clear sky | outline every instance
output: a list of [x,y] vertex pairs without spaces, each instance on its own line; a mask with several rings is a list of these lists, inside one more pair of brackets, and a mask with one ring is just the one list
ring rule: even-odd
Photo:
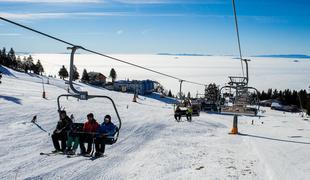
[[[220,55],[226,55],[237,54],[236,36],[234,26],[232,4],[231,0],[83,0],[0,0],[0,16],[16,21],[80,45],[107,53],[158,53],[162,52],[177,53],[198,53]],[[244,55],[274,54],[310,54],[310,0],[236,0],[237,10],[239,21],[242,47]],[[5,22],[0,22],[0,47],[14,47],[16,51],[49,53],[66,52],[66,46],[18,28]]]

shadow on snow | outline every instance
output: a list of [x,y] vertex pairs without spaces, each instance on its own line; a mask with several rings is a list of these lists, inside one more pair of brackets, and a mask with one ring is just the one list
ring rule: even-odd
[[21,100],[21,99],[14,97],[10,96],[6,96],[0,95],[0,99],[4,99],[4,100],[12,102],[17,104],[22,105]]

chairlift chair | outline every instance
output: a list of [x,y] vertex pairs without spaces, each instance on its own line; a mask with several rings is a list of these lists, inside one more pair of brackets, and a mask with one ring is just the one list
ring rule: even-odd
[[[185,80],[180,80],[180,93],[179,91],[180,97],[180,102],[174,105],[174,114],[175,118],[176,116],[183,117],[187,117],[190,109],[191,112],[190,117],[195,117],[200,116],[200,114],[201,106],[199,102],[191,102],[191,101],[188,97],[187,99],[182,96],[182,85],[184,81]],[[176,111],[177,109],[178,106],[180,109],[180,111],[178,112]],[[191,118],[188,118],[188,121],[191,121]],[[178,120],[177,118],[175,119]]]
[[[256,89],[252,87],[245,87],[247,88],[243,89],[243,93],[239,94],[237,92],[232,95],[234,96],[230,97],[222,98],[224,93],[223,92],[223,88],[221,88],[220,93],[221,95],[219,107],[221,114],[243,115],[248,116],[256,116],[258,112],[259,106],[258,98],[258,94]],[[251,99],[251,95],[250,90],[254,90],[256,93],[255,92],[256,97]],[[225,86],[235,90],[236,90],[236,88],[231,86]]]
[[[122,122],[115,104],[113,100],[113,99],[108,96],[100,95],[89,95],[87,91],[78,91],[73,85],[74,57],[74,55],[77,49],[83,49],[82,47],[78,46],[74,46],[71,48],[67,48],[70,49],[71,49],[70,66],[69,86],[70,89],[72,90],[73,94],[63,94],[58,96],[57,101],[58,108],[58,112],[60,112],[62,108],[60,101],[61,98],[66,97],[66,98],[70,97],[75,98],[79,100],[88,100],[97,98],[109,100],[112,104],[115,112],[117,116],[118,122],[117,130],[116,131],[113,138],[109,138],[106,144],[110,144],[109,145],[116,143],[118,139],[120,130],[121,128]],[[73,123],[77,126],[80,126],[84,123]]]
[[[246,77],[235,76],[231,76],[229,77],[230,81],[228,84],[220,89],[218,104],[219,108],[221,114],[241,115],[250,116],[256,116],[258,112],[259,108],[259,104],[258,91],[256,88],[252,87],[248,87],[249,76],[248,75],[248,65],[247,61],[250,61],[247,59],[242,59],[242,61],[244,61],[246,65]],[[256,95],[256,97],[252,98],[251,95],[252,95],[251,91],[254,91],[254,95]]]

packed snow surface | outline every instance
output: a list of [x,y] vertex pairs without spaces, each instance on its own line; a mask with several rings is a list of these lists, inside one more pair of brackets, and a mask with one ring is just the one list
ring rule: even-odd
[[[281,180],[300,179],[310,179],[310,118],[302,117],[298,114],[285,113],[262,108],[266,113],[260,113],[261,117],[239,117],[239,131],[241,135],[228,135],[232,125],[232,116],[225,115],[201,113],[200,117],[194,117],[192,122],[188,122],[184,119],[178,123],[173,119],[173,105],[164,103],[165,100],[139,96],[138,103],[132,103],[133,94],[115,92],[78,83],[74,86],[80,89],[88,90],[90,94],[108,95],[114,100],[122,119],[122,126],[119,139],[117,143],[106,148],[105,157],[92,161],[85,157],[68,158],[64,155],[46,156],[39,155],[40,152],[49,152],[53,150],[51,138],[48,134],[30,122],[34,115],[38,116],[37,122],[41,127],[49,132],[53,131],[58,120],[56,96],[67,93],[67,86],[62,80],[50,78],[48,79],[30,74],[17,73],[9,69],[1,69],[6,71],[0,86],[0,179],[52,179],[142,179],[264,179],[277,179]],[[86,101],[65,98],[61,100],[61,105],[69,114],[73,114],[76,122],[84,122],[87,113],[93,112],[97,120],[101,123],[105,114],[111,114],[113,122],[118,123],[110,101],[97,99]],[[42,81],[50,83],[45,85],[47,99],[42,99]],[[276,83],[277,79],[270,79],[271,83]],[[308,72],[304,73],[301,77],[306,78]],[[190,73],[183,76],[191,79]],[[278,72],[278,68],[274,68],[274,72]],[[295,70],[296,74],[299,80],[299,74]],[[118,74],[123,74],[120,69]],[[96,70],[97,65],[92,68]]]

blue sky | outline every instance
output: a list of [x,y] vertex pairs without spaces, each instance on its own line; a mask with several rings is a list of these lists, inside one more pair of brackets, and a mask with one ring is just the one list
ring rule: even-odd
[[[232,4],[231,0],[83,0],[0,0],[0,16],[16,21],[80,45],[107,53],[157,53],[161,52],[178,53],[198,53],[220,55],[238,54],[234,26]],[[244,55],[277,54],[310,54],[310,0],[236,0],[240,29],[242,47]],[[16,51],[29,52],[46,52],[51,53],[66,52],[64,45],[18,28],[5,22],[0,22],[0,47],[14,47]]]

